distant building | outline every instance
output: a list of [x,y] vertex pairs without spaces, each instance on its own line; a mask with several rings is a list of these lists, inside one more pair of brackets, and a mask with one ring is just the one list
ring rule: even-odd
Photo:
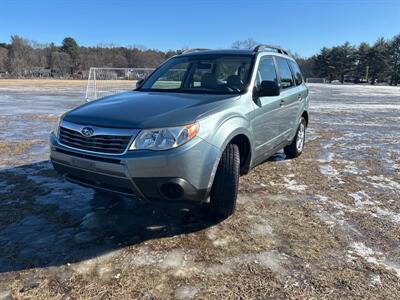
[[3,78],[8,76],[8,72],[5,70],[0,70],[0,78]]

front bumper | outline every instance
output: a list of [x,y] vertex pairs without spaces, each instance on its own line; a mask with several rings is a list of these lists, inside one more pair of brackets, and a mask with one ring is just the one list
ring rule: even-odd
[[191,141],[177,148],[165,151],[136,150],[119,155],[95,154],[64,146],[58,142],[53,132],[50,136],[50,159],[55,169],[69,180],[90,187],[128,195],[135,195],[148,200],[181,200],[202,201],[208,196],[221,154],[220,150],[200,138],[196,137]]

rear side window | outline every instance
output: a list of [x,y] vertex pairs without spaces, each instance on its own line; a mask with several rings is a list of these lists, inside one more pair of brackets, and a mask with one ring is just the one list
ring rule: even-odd
[[279,74],[280,78],[281,84],[282,89],[290,88],[290,87],[294,86],[294,82],[290,68],[286,59],[280,57],[276,57],[276,60]]
[[265,58],[261,58],[257,72],[257,84],[255,85],[259,86],[260,85],[262,81],[273,81],[277,82],[277,76],[274,63],[272,58],[270,57],[263,57]]
[[289,63],[292,69],[295,79],[295,84],[298,85],[302,84],[303,82],[303,77],[300,70],[299,66],[295,62],[291,61],[289,61]]

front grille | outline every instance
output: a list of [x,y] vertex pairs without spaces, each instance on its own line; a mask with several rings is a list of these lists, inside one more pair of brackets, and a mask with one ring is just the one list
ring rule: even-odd
[[87,159],[93,160],[110,163],[119,164],[120,164],[121,160],[107,157],[97,156],[87,154],[79,153],[73,151],[67,150],[69,151],[60,148],[56,148],[56,151],[62,153],[72,156],[79,157]]
[[110,135],[96,135],[89,137],[83,136],[80,132],[66,128],[60,126],[60,135],[59,139],[62,144],[78,149],[97,152],[103,153],[118,154],[123,153],[127,148],[132,136]]

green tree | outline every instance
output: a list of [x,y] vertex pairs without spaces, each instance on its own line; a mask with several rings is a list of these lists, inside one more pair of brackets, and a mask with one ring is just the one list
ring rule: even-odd
[[354,47],[347,41],[345,44],[332,48],[331,55],[331,64],[335,77],[339,79],[341,83],[344,83],[345,77],[346,75],[350,75],[354,69],[356,58],[356,51]]
[[355,82],[357,83],[365,79],[368,83],[368,77],[370,62],[369,55],[370,51],[370,47],[368,43],[362,42],[358,47],[356,53],[356,64],[355,68],[354,73]]
[[369,54],[371,80],[372,86],[377,80],[382,81],[386,79],[388,74],[389,66],[389,48],[387,43],[384,38],[379,38],[371,48]]
[[318,76],[323,78],[327,78],[330,82],[334,79],[334,75],[333,68],[334,68],[331,64],[331,55],[332,49],[325,47],[320,50],[320,53],[316,56],[314,66],[314,73]]
[[398,34],[390,41],[389,46],[389,62],[391,67],[390,82],[391,85],[397,85],[400,81],[400,34]]
[[79,46],[75,40],[71,37],[66,37],[62,42],[61,51],[69,55],[71,59],[70,74],[73,75],[78,68],[79,64],[79,54],[80,50]]

